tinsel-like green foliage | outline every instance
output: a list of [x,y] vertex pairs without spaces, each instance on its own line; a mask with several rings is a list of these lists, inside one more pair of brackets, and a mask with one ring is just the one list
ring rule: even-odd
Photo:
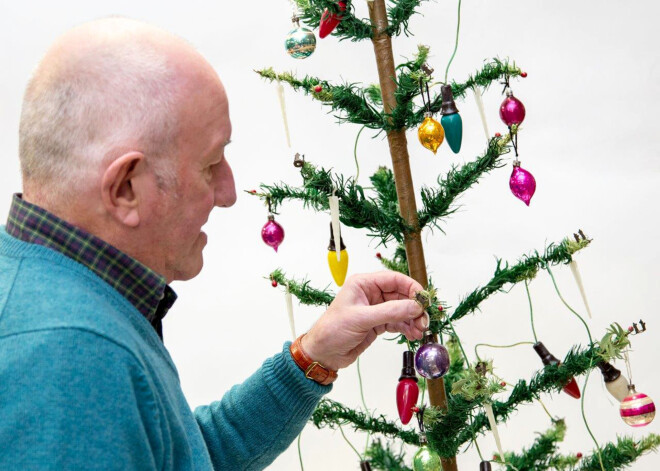
[[381,255],[380,260],[384,267],[390,270],[397,271],[406,275],[409,275],[408,265],[407,261],[407,257],[404,245],[400,243],[395,250],[394,256],[390,259],[386,258]]
[[451,207],[454,200],[462,193],[478,182],[479,178],[492,170],[503,166],[500,157],[510,151],[506,144],[509,139],[493,137],[490,141],[486,153],[475,161],[467,163],[459,168],[455,166],[449,171],[445,177],[438,179],[438,188],[421,188],[422,208],[418,213],[420,229],[429,225],[439,228],[438,219],[446,217],[456,211],[457,207]]
[[[332,111],[340,110],[342,114],[336,115],[340,122],[349,122],[362,125],[372,129],[380,130],[386,125],[384,115],[370,103],[374,94],[374,88],[370,87],[364,90],[359,89],[356,84],[332,85],[326,81],[309,76],[299,79],[289,72],[278,74],[271,68],[255,71],[262,77],[271,81],[279,81],[288,83],[296,91],[301,90],[326,105],[330,106]],[[322,92],[315,92],[314,90],[319,84],[322,88]]]
[[[574,349],[568,353],[561,365],[546,365],[543,370],[534,374],[530,381],[520,380],[514,387],[508,398],[504,401],[491,401],[495,416],[499,422],[508,419],[509,415],[521,404],[530,403],[543,392],[560,391],[569,378],[580,375],[593,368],[600,359],[597,345],[580,351]],[[427,424],[429,443],[442,457],[454,457],[461,446],[489,428],[489,423],[485,413],[473,413],[485,402],[481,397],[473,401],[469,401],[459,395],[449,395],[449,410],[435,422]]]
[[352,41],[358,41],[372,38],[372,30],[370,21],[356,18],[351,0],[345,0],[346,7],[345,11],[341,12],[338,6],[338,0],[295,0],[300,12],[299,18],[307,25],[312,28],[318,28],[323,12],[326,8],[331,11],[341,15],[342,19],[337,26],[332,34],[341,40],[348,39]]
[[[301,12],[300,17],[303,22],[312,28],[318,28],[323,12],[326,8],[330,11],[340,15],[342,19],[332,34],[341,40],[348,39],[352,41],[358,41],[372,38],[372,30],[370,22],[366,19],[362,20],[355,17],[353,8],[350,0],[345,0],[346,10],[341,13],[337,0],[295,0]],[[388,36],[397,36],[403,31],[406,35],[410,34],[407,28],[410,17],[415,13],[415,9],[419,6],[422,0],[397,0],[388,10],[389,24],[387,30]]]
[[460,379],[460,375],[465,371],[465,361],[456,338],[452,333],[444,344],[448,351],[450,358],[450,368],[443,378],[445,383],[445,389],[448,391],[452,391],[455,382]]
[[[550,244],[542,255],[535,251],[532,255],[523,256],[519,262],[512,266],[498,259],[496,269],[492,278],[485,286],[477,288],[463,299],[448,319],[453,322],[477,310],[479,305],[492,294],[498,292],[507,284],[514,284],[524,280],[530,280],[534,278],[538,270],[550,265],[566,264],[570,262],[575,251],[587,246],[590,241],[586,240],[580,244],[570,243],[569,239],[564,239],[560,244]],[[431,325],[432,330],[438,332],[442,330],[448,330],[448,321],[444,320]]]
[[279,268],[271,273],[269,278],[276,281],[280,286],[288,286],[289,291],[299,300],[302,305],[328,306],[334,299],[334,294],[326,290],[318,290],[310,287],[308,280],[297,281],[293,279],[286,278],[285,275]]
[[[428,439],[431,447],[444,457],[455,456],[459,448],[475,436],[489,430],[489,423],[485,413],[475,413],[484,402],[484,398],[479,397],[471,401],[459,395],[448,394],[449,410],[445,412],[434,408],[428,408],[425,417]],[[545,392],[560,391],[570,377],[578,376],[590,369],[599,361],[598,346],[580,350],[571,350],[560,365],[546,365],[543,370],[534,374],[530,381],[520,380],[514,387],[506,401],[491,401],[494,413],[498,421],[504,421],[520,404],[529,403]],[[418,444],[416,432],[403,430],[383,417],[369,417],[363,413],[352,410],[341,404],[327,399],[322,401],[311,419],[317,427],[327,426],[334,427],[340,424],[351,423],[355,429],[379,433],[391,438],[398,438],[409,444]]]
[[327,426],[334,429],[336,426],[350,423],[354,429],[369,431],[374,433],[378,433],[391,438],[398,438],[409,444],[419,444],[417,432],[402,430],[394,423],[387,421],[384,415],[373,416],[351,409],[335,401],[327,399],[322,399],[310,419],[318,429]]
[[[618,437],[616,444],[609,443],[604,446],[601,451],[601,456],[603,463],[605,469],[609,471],[618,470],[627,468],[638,458],[643,454],[652,451],[656,451],[660,446],[660,436],[655,434],[650,434],[637,441],[631,437]],[[583,458],[580,466],[575,471],[601,471],[599,458],[597,452],[591,455]]]
[[[428,47],[420,46],[414,60],[398,65],[397,90],[395,96],[397,105],[389,115],[378,109],[382,102],[378,87],[371,85],[361,88],[356,84],[334,85],[325,80],[310,76],[300,79],[290,72],[277,73],[271,68],[255,71],[262,77],[271,81],[277,80],[290,84],[294,90],[301,91],[328,106],[334,111],[340,111],[336,116],[340,122],[349,122],[362,125],[371,129],[389,131],[415,127],[423,121],[426,108],[414,105],[413,100],[420,95],[419,80],[420,76],[426,81],[431,80],[420,71],[429,53]],[[520,75],[520,69],[506,61],[496,59],[485,64],[483,69],[463,83],[451,83],[455,99],[464,97],[467,89],[476,85],[486,87],[491,83],[509,76]],[[441,94],[432,95],[430,108],[433,113],[439,112],[441,105]],[[314,92],[319,84],[322,88],[322,92]]]
[[[376,198],[365,196],[364,188],[356,183],[352,178],[345,180],[343,176],[334,174],[322,168],[318,169],[307,161],[300,170],[305,185],[301,188],[296,188],[283,183],[260,186],[262,192],[254,195],[262,198],[269,197],[274,212],[284,200],[295,199],[301,200],[305,205],[319,211],[329,211],[328,197],[334,193],[339,197],[340,207],[340,221],[350,227],[369,228],[371,237],[379,237],[384,244],[394,239],[399,243],[403,242],[405,231],[413,231],[400,216],[394,178],[391,170],[382,167],[370,178],[376,192]],[[453,168],[443,179],[439,179],[439,189],[424,188],[421,189],[423,207],[418,213],[420,228],[427,226],[439,227],[438,220],[451,214],[456,210],[451,207],[454,200],[463,192],[478,181],[481,175],[501,166],[500,157],[509,151],[507,146],[510,136],[492,139],[485,154],[473,162],[465,164],[460,168]]]
[[389,471],[413,471],[404,464],[404,456],[403,452],[395,452],[392,448],[392,444],[388,443],[386,447],[382,445],[381,440],[374,440],[366,451],[366,455],[370,462],[372,469],[375,469]]
[[628,339],[629,332],[625,330],[617,323],[612,323],[599,343],[601,356],[604,361],[609,362],[615,359],[624,359],[623,351],[630,345],[630,341]]
[[[565,421],[561,419],[555,421],[550,429],[538,435],[531,447],[522,451],[520,454],[510,453],[505,453],[505,460],[507,464],[506,470],[531,471],[546,469],[555,459],[555,455],[558,448],[558,443],[564,440],[566,429]],[[577,463],[577,458],[572,459]]]
[[[410,230],[401,217],[395,204],[388,204],[383,208],[378,203],[385,203],[366,196],[364,189],[351,178],[345,180],[343,176],[334,174],[322,168],[318,169],[307,161],[301,170],[305,186],[301,188],[294,188],[282,183],[274,185],[261,185],[262,192],[269,195],[274,210],[286,199],[297,199],[303,201],[304,205],[313,208],[318,211],[329,211],[328,197],[333,194],[339,197],[340,215],[340,221],[347,226],[358,228],[366,228],[371,231],[370,236],[379,237],[384,244],[392,239],[402,242],[404,231]],[[384,195],[379,193],[379,200],[383,199]]]

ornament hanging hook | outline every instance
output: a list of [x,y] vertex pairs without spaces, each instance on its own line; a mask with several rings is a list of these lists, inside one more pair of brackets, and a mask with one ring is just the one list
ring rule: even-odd
[[271,200],[270,196],[267,196],[266,198],[266,202],[268,207],[268,211],[270,215],[271,214],[273,213],[272,211]]
[[[424,106],[427,112],[431,112],[431,103],[429,89],[428,85],[428,81],[425,81],[423,77],[420,77],[419,82],[420,92]],[[424,93],[424,92],[426,92],[426,97]]]
[[425,434],[424,417],[424,413],[426,406],[421,406],[423,407],[416,407],[415,413],[418,423],[421,434]]

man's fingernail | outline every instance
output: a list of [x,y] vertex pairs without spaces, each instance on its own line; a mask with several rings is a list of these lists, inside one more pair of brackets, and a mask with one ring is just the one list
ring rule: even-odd
[[429,314],[425,312],[424,315],[424,321],[423,319],[424,328],[428,328],[430,324],[430,318]]

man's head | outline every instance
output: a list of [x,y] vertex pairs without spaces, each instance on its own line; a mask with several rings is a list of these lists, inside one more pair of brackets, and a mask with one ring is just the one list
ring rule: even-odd
[[236,198],[232,172],[224,157],[224,149],[230,140],[231,128],[226,94],[217,75],[205,59],[183,40],[162,30],[132,20],[113,18],[84,24],[66,33],[56,41],[37,68],[26,90],[20,127],[20,153],[25,199],[41,206],[109,242],[171,280],[192,278],[202,267],[202,250],[207,238],[200,230],[214,206],[231,206]]

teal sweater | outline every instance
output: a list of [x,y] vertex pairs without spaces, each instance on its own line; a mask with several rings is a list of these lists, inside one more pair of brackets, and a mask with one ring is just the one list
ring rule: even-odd
[[235,471],[263,469],[285,449],[302,429],[320,398],[331,389],[309,381],[291,359],[287,344],[282,352],[265,361],[262,367],[242,384],[235,386],[219,401],[192,411],[183,395],[175,365],[151,325],[125,298],[85,267],[53,250],[17,240],[0,227],[0,470],[203,470],[218,469]]

